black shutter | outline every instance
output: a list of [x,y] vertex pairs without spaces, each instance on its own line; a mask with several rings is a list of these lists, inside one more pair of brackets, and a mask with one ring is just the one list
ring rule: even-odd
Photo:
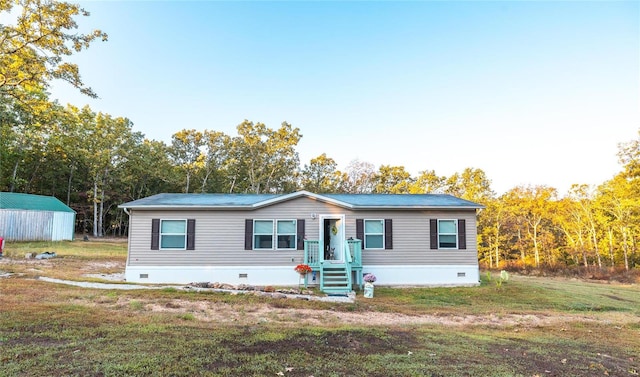
[[159,250],[159,246],[160,224],[160,219],[152,219],[152,223],[151,242],[151,250]]
[[458,222],[458,249],[466,249],[466,221],[463,219],[459,219]]
[[189,250],[195,250],[195,219],[188,219],[187,222],[187,245],[186,249]]
[[437,219],[431,219],[429,220],[430,224],[430,249],[438,249],[438,236],[437,223]]
[[303,219],[298,219],[297,222],[297,250],[304,250],[304,246],[305,228],[305,220]]
[[364,249],[364,220],[362,219],[356,219],[356,238],[362,241],[363,245],[362,245]]
[[385,247],[388,250],[393,249],[393,244],[392,225],[392,219],[386,219],[385,218],[384,223],[385,241],[384,239]]
[[245,250],[252,250],[253,248],[253,219],[245,219]]

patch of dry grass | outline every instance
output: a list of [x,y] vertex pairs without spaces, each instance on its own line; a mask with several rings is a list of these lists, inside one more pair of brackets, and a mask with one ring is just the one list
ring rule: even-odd
[[174,288],[130,291],[89,289],[45,282],[32,278],[37,275],[82,280],[83,273],[106,273],[123,268],[126,249],[78,250],[75,243],[69,252],[57,245],[61,257],[47,261],[3,261],[0,270],[10,269],[20,273],[0,279],[0,376],[70,376],[74,375],[129,376],[262,376],[282,374],[289,376],[532,376],[600,376],[604,375],[633,376],[640,371],[638,356],[640,332],[640,287],[633,285],[591,283],[575,280],[515,276],[500,286],[485,279],[478,288],[418,288],[394,289],[377,286],[374,299],[364,300],[360,294],[355,304],[345,304],[204,292],[185,292]]
[[[76,280],[99,281],[99,279],[93,279],[85,277],[86,274],[110,274],[124,271],[127,249],[127,242],[99,241],[63,241],[59,242],[17,242],[7,243],[5,250],[5,257],[0,260],[0,270],[33,278],[40,276],[44,276],[61,279]],[[36,255],[47,251],[56,253],[57,257],[50,259],[28,259],[24,257],[28,254]]]

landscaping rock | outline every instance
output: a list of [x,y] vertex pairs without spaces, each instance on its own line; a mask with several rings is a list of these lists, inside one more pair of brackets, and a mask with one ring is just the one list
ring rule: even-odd
[[50,259],[55,257],[58,255],[54,252],[50,252],[48,251],[39,254],[35,256],[35,259]]

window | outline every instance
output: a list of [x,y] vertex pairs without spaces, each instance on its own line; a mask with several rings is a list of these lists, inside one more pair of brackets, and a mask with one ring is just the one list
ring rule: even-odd
[[254,220],[253,233],[254,249],[296,249],[297,243],[297,220]]
[[195,241],[196,219],[178,220],[162,220],[154,217],[151,224],[151,250],[195,250]]
[[384,249],[384,220],[364,220],[364,249]]
[[161,220],[160,229],[160,249],[186,249],[187,229],[187,220]]
[[434,250],[441,249],[452,249],[465,250],[467,249],[466,234],[466,219],[429,219],[430,237],[430,249]]
[[254,220],[254,249],[273,249],[273,220]]
[[356,238],[362,240],[364,249],[382,250],[380,249],[389,250],[393,250],[393,232],[392,219],[374,220],[356,219]]
[[247,250],[274,249],[295,250],[304,250],[305,226],[305,219],[273,220],[263,220],[245,219],[245,226],[244,249]]
[[443,249],[458,249],[457,241],[458,237],[457,228],[457,220],[438,220],[438,248]]
[[277,247],[279,249],[296,249],[296,220],[278,220],[276,225],[277,241],[278,242]]

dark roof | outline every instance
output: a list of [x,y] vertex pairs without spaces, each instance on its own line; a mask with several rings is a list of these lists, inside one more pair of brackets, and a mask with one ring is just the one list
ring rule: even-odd
[[448,208],[467,209],[476,209],[483,208],[482,205],[449,195],[443,194],[316,194],[304,191],[294,192],[296,193],[284,194],[160,194],[122,204],[119,208],[136,209],[177,209],[181,208],[192,209],[254,209],[301,197],[308,197],[312,199],[351,209],[444,209]]
[[28,210],[43,211],[66,212],[75,212],[58,199],[52,196],[46,196],[20,193],[0,192],[0,209],[17,209]]
[[368,207],[372,207],[376,208],[385,207],[412,208],[410,207],[465,207],[482,208],[479,204],[452,196],[445,194],[325,194],[326,197],[342,202],[350,204],[355,207],[363,208]]
[[191,194],[169,193],[162,193],[123,204],[119,206],[124,208],[145,207],[243,207],[252,206],[256,204],[280,196],[276,194]]

